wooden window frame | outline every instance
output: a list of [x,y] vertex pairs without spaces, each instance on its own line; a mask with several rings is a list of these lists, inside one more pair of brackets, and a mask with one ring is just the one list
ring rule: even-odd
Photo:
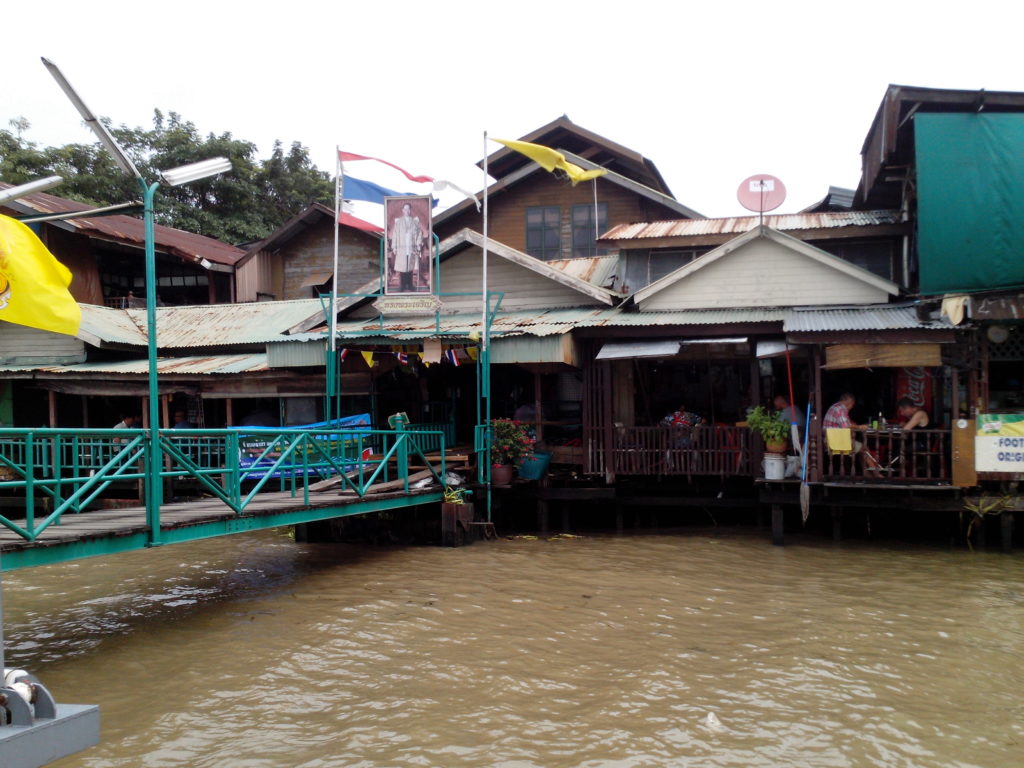
[[[524,249],[527,254],[544,261],[562,258],[561,227],[561,208],[557,206],[533,206],[526,208],[525,217],[525,245]],[[546,244],[546,234],[552,231],[556,234],[556,245],[553,249]],[[531,246],[531,233],[540,233],[540,245]],[[541,221],[539,225],[531,224],[531,213],[540,213]],[[548,214],[553,212],[556,216],[556,222],[553,227],[547,220]]]
[[[571,230],[572,234],[571,253],[571,258],[587,258],[606,255],[608,250],[597,246],[593,220],[594,204],[573,204],[571,211]],[[601,232],[608,230],[608,202],[597,203],[598,217],[598,224],[597,229]],[[586,222],[577,224],[577,213],[585,213]],[[578,231],[582,237],[577,237]]]

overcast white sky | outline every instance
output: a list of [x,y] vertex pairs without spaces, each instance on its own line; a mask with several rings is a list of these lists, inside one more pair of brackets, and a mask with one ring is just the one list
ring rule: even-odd
[[[304,142],[319,168],[333,172],[335,147],[388,159],[416,173],[449,179],[474,191],[482,188],[482,173],[473,165],[483,154],[482,132],[514,139],[564,113],[576,123],[652,158],[679,201],[708,216],[744,214],[734,195],[742,178],[768,172],[784,180],[790,195],[780,211],[796,211],[823,197],[829,185],[854,187],[859,180],[860,147],[888,83],[965,89],[1024,90],[1021,56],[1024,2],[980,0],[971,3],[903,2],[628,2],[419,2],[243,3],[185,0],[137,3],[53,0],[47,3],[5,3],[0,126],[21,115],[33,124],[26,137],[46,146],[93,139],[38,58],[53,58],[93,111],[127,125],[150,125],[153,108],[178,112],[204,132],[227,132],[257,144],[261,158],[269,155],[274,139]],[[394,172],[361,164],[348,172],[411,191]]]

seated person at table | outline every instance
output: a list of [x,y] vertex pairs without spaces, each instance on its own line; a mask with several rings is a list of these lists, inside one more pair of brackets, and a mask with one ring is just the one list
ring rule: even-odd
[[[826,412],[822,422],[822,426],[827,438],[827,430],[833,428],[844,428],[852,430],[866,430],[868,425],[859,425],[852,422],[849,413],[856,403],[855,395],[846,391]],[[861,454],[864,458],[866,468],[877,469],[880,465],[876,458],[868,451],[864,450],[863,442],[852,440],[853,454]]]
[[185,410],[178,410],[174,412],[174,420],[173,429],[194,429],[194,424],[188,419]]
[[926,410],[915,405],[911,399],[907,397],[902,397],[897,402],[897,410],[901,419],[905,420],[901,427],[905,430],[922,429],[929,427],[930,422],[930,417]]

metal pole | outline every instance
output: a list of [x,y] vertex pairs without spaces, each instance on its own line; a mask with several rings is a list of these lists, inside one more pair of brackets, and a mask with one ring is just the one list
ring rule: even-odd
[[157,295],[155,257],[154,211],[154,197],[159,184],[155,182],[149,186],[144,179],[138,178],[139,184],[143,195],[145,231],[145,266],[147,321],[148,365],[148,439],[149,445],[148,458],[149,462],[145,496],[150,546],[160,544],[160,509],[163,493],[161,475],[162,458],[159,442],[159,407],[157,361],[157,328],[156,309]]
[[484,186],[483,211],[482,281],[483,287],[481,351],[482,395],[484,402],[484,454],[482,458],[485,463],[486,505],[487,521],[490,522],[492,513],[491,504],[492,499],[491,470],[490,456],[492,439],[491,428],[490,379],[489,360],[489,341],[490,319],[488,285],[488,214],[489,210],[488,185],[488,158],[487,131],[484,131],[483,138],[484,155],[483,160],[483,182]]
[[342,211],[343,167],[341,160],[340,148],[336,146],[335,216],[334,231],[332,282],[330,305],[328,359],[328,363],[326,369],[327,387],[326,419],[329,423],[333,416],[336,392],[336,378],[338,374],[338,366],[336,344],[336,324],[339,250],[340,232],[340,220]]
[[5,656],[4,652],[5,648],[4,633],[3,589],[2,578],[2,564],[0,564],[0,675],[5,667]]

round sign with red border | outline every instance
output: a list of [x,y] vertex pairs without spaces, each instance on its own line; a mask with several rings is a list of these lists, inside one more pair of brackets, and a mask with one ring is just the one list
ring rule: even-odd
[[743,207],[754,212],[762,213],[776,209],[783,203],[786,197],[786,190],[784,184],[776,177],[766,174],[756,174],[745,179],[740,185],[737,192],[738,200]]

